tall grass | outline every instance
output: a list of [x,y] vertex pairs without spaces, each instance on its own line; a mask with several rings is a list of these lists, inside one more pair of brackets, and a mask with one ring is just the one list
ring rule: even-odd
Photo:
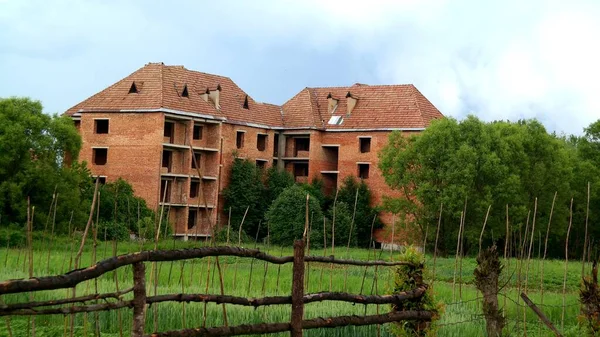
[[[475,260],[471,258],[464,259],[462,271],[463,289],[463,303],[452,303],[452,281],[454,269],[453,259],[437,257],[435,292],[436,299],[446,304],[439,323],[438,336],[476,336],[485,334],[484,322],[481,315],[481,307],[475,300],[477,293],[472,285]],[[221,257],[220,261],[223,272],[225,294],[249,297],[262,297],[263,282],[266,296],[289,295],[291,290],[291,264],[283,265],[279,274],[277,266],[269,265],[265,278],[264,262],[255,260],[252,269],[250,259],[238,259],[236,287],[233,280],[235,257]],[[180,293],[183,288],[186,293],[204,293],[206,285],[206,259],[196,259],[183,262],[158,262],[159,273],[158,294]],[[546,261],[544,277],[545,289],[543,312],[559,327],[562,303],[562,289],[563,261]],[[227,305],[229,325],[289,321],[290,305],[255,308]],[[343,291],[345,269],[341,266],[330,269],[329,264],[310,263],[306,292],[328,291],[330,272],[333,279],[333,291]],[[341,302],[309,303],[305,309],[305,318],[351,315],[375,314],[376,306],[355,305]],[[503,291],[508,297],[506,311],[508,318],[507,332],[513,335],[521,335],[523,330],[522,302],[517,301],[518,295],[512,285],[517,278],[511,269],[506,269],[501,280],[509,285]],[[582,267],[577,263],[570,263],[567,284],[568,291],[564,336],[573,336],[581,334],[577,326],[577,290],[580,283],[578,270]],[[24,252],[17,249],[0,248],[0,280],[27,278],[27,267],[24,261]],[[157,313],[159,331],[183,329],[183,304],[166,302],[158,304]],[[50,259],[49,275],[61,274],[68,271],[70,255],[68,239],[57,238]],[[367,326],[305,331],[306,336],[375,336],[377,330],[376,326]],[[41,316],[36,319],[36,336],[63,336],[64,322],[63,316]],[[203,321],[204,303],[186,303],[185,308],[186,328],[201,326]],[[99,313],[100,329],[102,336],[118,336],[117,311]],[[365,267],[348,267],[347,272],[347,292],[360,293]],[[36,276],[43,276],[46,272],[46,249],[38,241],[34,245],[34,269]],[[528,336],[544,336],[552,334],[545,327],[539,324],[534,314],[529,311],[527,325]],[[209,304],[207,308],[207,326],[218,326],[223,324],[222,308],[216,304]],[[84,326],[83,314],[78,314],[75,323],[75,336],[92,336],[93,315],[88,315],[87,330]],[[393,269],[380,267],[378,290],[380,294],[389,292]],[[117,276],[120,289],[131,287],[133,278],[131,265],[118,270]],[[110,272],[98,280],[98,291],[103,293],[116,291],[113,277]],[[35,300],[45,300],[63,298],[68,294],[66,290],[35,292]],[[165,249],[199,247],[202,243],[195,242],[174,242],[166,240],[160,243],[159,248]],[[20,335],[27,331],[27,317],[12,317],[12,330]],[[292,248],[258,246],[274,255],[292,255]],[[374,268],[368,268],[363,293],[370,294],[373,287]],[[5,303],[28,302],[28,294],[4,295]],[[131,326],[131,309],[121,309],[124,328],[127,336]],[[121,243],[118,254],[140,250],[140,243]],[[369,252],[364,249],[349,249],[350,258],[367,260]],[[539,284],[538,261],[533,261],[530,271],[530,284]],[[80,266],[89,266],[92,257],[90,244],[85,246]],[[209,281],[209,293],[220,294],[218,274]],[[151,333],[154,310],[147,310],[146,331]],[[102,242],[98,249],[99,260],[113,255],[110,249],[104,250]],[[530,289],[530,296],[534,302],[539,303],[539,296],[536,289]],[[86,295],[86,284],[77,285],[77,295]],[[8,336],[4,323],[0,320],[0,336]],[[250,295],[247,290],[251,268],[253,272]],[[381,259],[390,260],[390,252],[382,252]],[[389,311],[389,306],[380,306],[380,312]],[[382,336],[389,336],[388,329],[382,328]],[[152,249],[154,244],[146,244],[144,249]],[[132,299],[132,293],[125,295],[125,299]],[[322,254],[322,250],[312,250],[316,254]],[[510,265],[513,269],[517,264],[511,261]],[[147,281],[151,269],[147,268]],[[211,272],[216,269],[211,265]]]

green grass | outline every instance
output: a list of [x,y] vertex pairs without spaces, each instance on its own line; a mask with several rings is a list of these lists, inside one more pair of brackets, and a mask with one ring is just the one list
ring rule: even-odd
[[[475,300],[477,293],[472,285],[475,262],[473,258],[464,258],[462,268],[461,304],[458,284],[453,291],[454,258],[438,258],[436,264],[436,281],[433,289],[437,300],[446,304],[439,323],[438,336],[472,336],[485,335],[485,324],[481,317],[481,304]],[[281,266],[269,265],[265,276],[265,262],[221,256],[220,261],[223,270],[225,293],[238,296],[256,297],[291,294],[291,264]],[[567,287],[565,327],[561,331],[563,261],[546,261],[544,269],[545,290],[543,311],[565,336],[582,335],[577,325],[577,292],[580,282],[581,265],[577,262],[569,263]],[[196,259],[183,262],[158,262],[159,280],[156,294],[181,293],[206,293],[207,271],[207,259]],[[146,332],[153,331],[154,313],[156,309],[159,331],[182,329],[184,325],[188,328],[202,326],[204,318],[204,303],[183,304],[166,302],[148,308]],[[34,274],[38,276],[60,274],[70,270],[71,242],[60,237],[51,244],[36,242],[34,248]],[[507,334],[523,335],[523,302],[518,300],[517,289],[512,287],[517,278],[516,261],[512,260],[505,269],[501,283],[506,283],[510,275],[509,287],[502,291],[508,295],[499,297],[499,304],[505,308],[508,319]],[[229,325],[289,321],[290,306],[252,308],[227,305]],[[338,266],[331,270],[328,264],[309,264],[307,292],[330,291],[330,279],[333,291],[343,291],[346,271],[344,267]],[[375,314],[378,307],[336,302],[309,303],[305,309],[305,318],[322,317],[368,313]],[[0,253],[0,280],[23,278],[28,276],[24,250],[1,248]],[[36,336],[62,336],[65,322],[64,316],[36,316]],[[305,336],[376,336],[376,326],[305,331]],[[119,320],[117,311],[98,313],[102,336],[119,336]],[[532,260],[529,267],[528,292],[534,302],[539,303],[540,260]],[[348,267],[346,285],[347,292],[360,293],[365,267]],[[76,336],[92,336],[94,313],[76,315]],[[531,336],[551,336],[550,330],[541,325],[531,310],[527,308],[527,333]],[[207,308],[206,326],[218,326],[223,324],[221,305],[209,304]],[[391,268],[379,268],[379,294],[390,292]],[[114,274],[110,272],[98,279],[98,292],[115,292]],[[345,248],[338,248],[335,255],[340,258],[368,259],[369,251],[362,249],[351,249],[347,256]],[[132,287],[132,270],[129,266],[118,270],[117,277],[120,289]],[[22,335],[28,328],[28,317],[11,317],[11,326],[16,336]],[[35,300],[45,300],[66,297],[67,290],[35,292]],[[197,247],[203,243],[163,241],[160,245],[163,249]],[[208,281],[208,293],[220,294],[218,276],[213,278],[214,257],[210,265],[211,275]],[[131,309],[121,309],[123,336],[128,336],[131,325]],[[112,256],[112,244],[99,243],[97,248],[98,260]],[[274,255],[292,255],[292,248],[258,246]],[[140,250],[140,245],[135,243],[119,243],[118,254]],[[27,302],[29,294],[4,295],[5,303]],[[77,295],[94,293],[94,281],[77,285]],[[363,293],[370,293],[373,286],[374,268],[368,268]],[[91,265],[92,245],[86,245],[80,266]],[[149,295],[155,295],[150,279],[151,264],[147,263],[147,290]],[[8,336],[4,319],[0,319],[0,336]],[[323,255],[323,250],[313,249],[310,255]],[[431,279],[432,262],[429,256],[427,267]],[[387,327],[382,326],[382,336],[390,336]],[[382,252],[381,259],[391,259],[389,252]],[[380,312],[387,312],[390,307],[381,305]],[[49,266],[46,259],[50,247],[51,251]],[[151,249],[153,244],[148,244],[144,249]],[[234,280],[237,262],[237,276]],[[133,296],[128,294],[126,300]]]

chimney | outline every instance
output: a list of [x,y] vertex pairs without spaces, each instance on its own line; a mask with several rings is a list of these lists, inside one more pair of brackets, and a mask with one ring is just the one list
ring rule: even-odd
[[210,99],[211,100],[212,100],[214,104],[216,109],[220,109],[219,99],[221,88],[220,84],[219,86],[218,84],[216,90],[210,91],[206,90],[208,91],[208,95]]
[[328,103],[328,113],[333,113],[337,106],[338,102],[338,100],[332,97],[331,93],[329,93],[327,97]]
[[201,97],[204,101],[208,102],[208,101],[210,90],[207,88],[205,92],[202,95],[201,93]]
[[350,115],[356,105],[358,99],[352,96],[352,95],[349,91],[346,96],[347,100],[347,114]]

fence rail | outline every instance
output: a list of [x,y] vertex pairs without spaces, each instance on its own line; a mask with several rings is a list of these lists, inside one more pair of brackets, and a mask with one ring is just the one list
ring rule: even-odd
[[[0,295],[72,288],[85,281],[97,278],[107,273],[129,265],[133,266],[133,288],[115,292],[52,300],[22,303],[0,304],[0,316],[19,316],[60,315],[115,310],[123,308],[132,309],[133,321],[131,332],[133,336],[230,336],[238,335],[274,333],[290,331],[292,336],[302,336],[302,330],[309,329],[339,327],[350,325],[363,325],[380,324],[405,320],[431,321],[433,313],[429,311],[394,311],[382,314],[357,316],[342,316],[304,320],[304,305],[308,303],[327,301],[338,301],[362,304],[398,304],[404,301],[419,298],[425,294],[427,286],[423,284],[412,290],[390,295],[359,295],[343,292],[324,292],[304,294],[305,262],[316,262],[343,265],[366,266],[387,266],[414,265],[404,261],[365,261],[337,259],[333,256],[304,256],[305,241],[299,240],[294,243],[294,256],[275,257],[255,249],[248,249],[237,247],[208,247],[178,250],[153,250],[122,255],[106,259],[86,268],[74,270],[62,275],[39,277],[4,281],[0,283]],[[293,271],[291,295],[254,298],[225,295],[183,293],[147,296],[145,262],[175,261],[219,256],[230,256],[256,259],[279,265],[293,263]],[[207,327],[154,333],[150,335],[144,335],[147,306],[162,302],[196,302],[226,304],[255,307],[277,305],[292,305],[291,322],[231,326]],[[123,296],[133,292],[133,300],[123,300]],[[85,304],[103,299],[104,303]],[[117,302],[107,302],[110,298]]]

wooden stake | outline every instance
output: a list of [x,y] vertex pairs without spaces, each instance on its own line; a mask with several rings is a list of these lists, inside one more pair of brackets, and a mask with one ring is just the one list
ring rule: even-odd
[[[535,231],[535,225],[537,210],[537,198],[536,196],[534,203],[534,207],[533,218],[532,222],[531,235],[528,252],[526,265],[525,278],[525,284],[524,288],[525,290],[525,294],[528,290],[528,274],[531,256],[532,251],[533,247],[533,242]],[[523,316],[524,324],[524,333],[526,337],[527,335],[527,327],[526,320],[527,312],[525,309],[523,312],[524,318]]]
[[529,299],[525,293],[521,293],[521,297],[525,302],[536,314],[543,323],[551,330],[552,330],[557,337],[561,337],[562,336],[560,333],[553,325],[550,321],[536,305]]
[[454,273],[453,280],[452,291],[452,295],[453,303],[456,299],[455,295],[456,277],[456,273],[458,266],[458,256],[460,252],[461,233],[462,229],[463,216],[463,212],[461,211],[460,221],[459,225],[459,229],[457,237],[457,241],[455,259]]
[[303,301],[304,291],[304,250],[305,240],[296,240],[294,243],[294,258],[292,282],[292,305],[290,327],[290,336],[295,337],[303,337],[302,323],[304,311],[304,305]]
[[491,207],[491,205],[489,205],[482,228],[479,239],[479,246],[478,257],[481,253],[482,247],[482,242],[483,236],[487,222],[489,214]]
[[586,252],[588,237],[588,223],[589,215],[590,193],[590,182],[588,182],[587,189],[587,201],[586,210],[585,227],[585,231],[584,242],[582,258],[582,264],[581,279],[585,278],[584,277],[585,264]]
[[[338,194],[339,190],[336,190],[336,194],[334,200],[333,208],[332,223],[332,236],[331,251],[331,255],[334,256],[335,254],[335,230],[336,210]],[[332,291],[333,281],[333,265],[331,262],[330,267],[330,280],[329,289],[330,293]]]
[[[349,249],[353,232],[355,219],[357,205],[358,197],[358,193],[359,189],[357,188],[355,196],[355,200],[353,214],[351,222],[351,225],[349,233],[348,238],[346,253],[346,258],[350,257],[349,256]],[[345,269],[344,282],[344,292],[346,292],[347,288],[347,284],[348,268],[351,266],[345,266],[344,269]]]
[[573,197],[570,204],[570,211],[569,224],[565,241],[565,263],[563,279],[563,292],[562,301],[561,326],[561,330],[564,331],[564,325],[566,297],[566,286],[568,267],[568,246],[570,233],[572,225],[572,220],[573,214],[572,210],[573,204]]
[[465,198],[465,203],[463,212],[462,223],[461,235],[460,242],[459,268],[459,296],[462,301],[462,266],[464,251],[464,236],[466,219],[467,203],[467,198]]
[[[241,236],[243,225],[244,222],[249,209],[249,206],[248,206],[241,221],[238,232],[238,247],[241,247]],[[236,289],[237,272],[238,266],[238,262],[239,258],[237,257],[236,256],[234,270],[233,289]]]
[[[370,234],[369,246],[368,251],[368,255],[367,260],[371,260],[370,259],[372,247],[373,235],[374,224],[376,220],[377,216],[376,214],[373,219]],[[362,281],[361,284],[360,292],[359,292],[362,296],[364,284],[367,272],[368,266],[365,266],[365,268]],[[365,305],[365,309],[366,311],[366,307]]]
[[[324,244],[323,256],[326,256],[327,254],[327,245],[326,226],[326,219],[324,215],[323,220],[323,236]],[[321,269],[319,285],[319,290],[323,290],[322,285],[324,268],[325,268],[323,264],[321,264]]]
[[431,283],[433,289],[434,281],[435,283],[436,267],[437,251],[439,235],[441,224],[443,208],[443,203],[440,203],[440,208],[437,227],[436,234],[435,244],[434,249],[433,262],[432,279]]

